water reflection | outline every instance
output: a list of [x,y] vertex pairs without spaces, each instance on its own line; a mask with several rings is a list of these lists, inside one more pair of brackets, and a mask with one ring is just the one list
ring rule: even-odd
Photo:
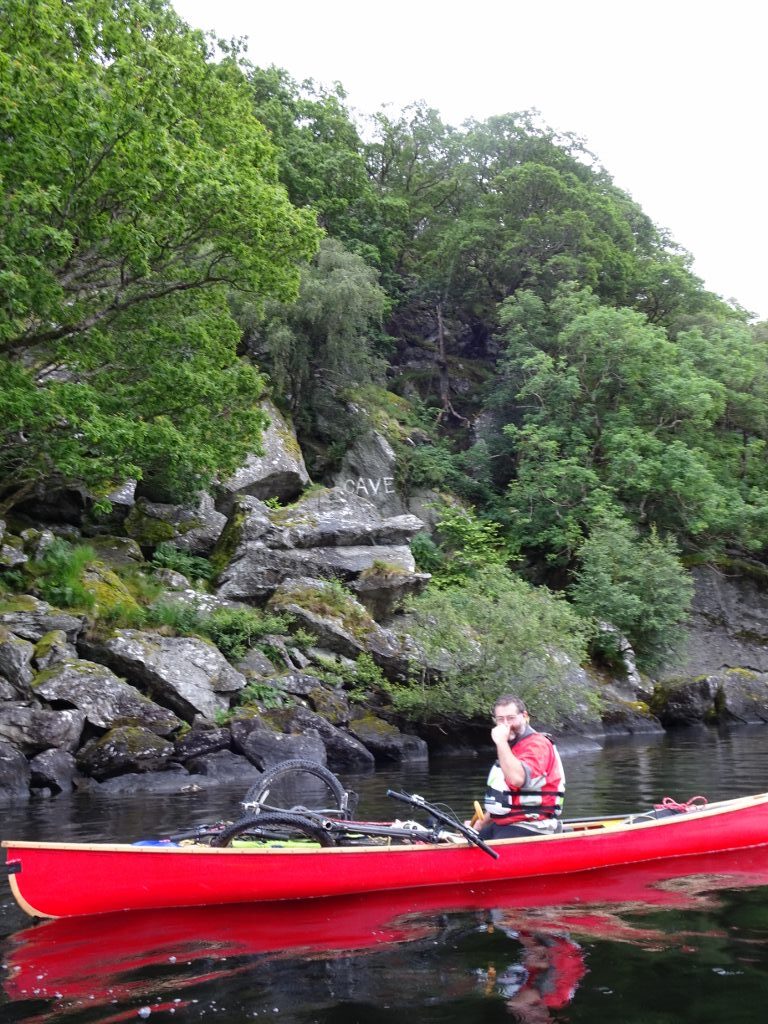
[[[4,1024],[111,1024],[149,1010],[153,1020],[194,1022],[206,1017],[225,1024],[277,1015],[282,1024],[402,1024],[404,1011],[423,1024],[491,1024],[496,1021],[562,1019],[564,1012],[573,1024],[660,1020],[698,1024],[761,1020],[768,983],[768,854],[746,851],[577,876],[464,890],[434,890],[318,902],[300,907],[237,907],[125,914],[28,926],[6,889],[0,905],[0,930],[13,933],[3,945],[4,976],[0,1012]],[[565,753],[568,816],[632,812],[670,796],[684,800],[701,793],[713,801],[768,789],[768,728],[690,731],[611,744],[602,750]],[[234,815],[244,788],[235,786],[216,791],[117,800],[78,796],[7,810],[3,836],[29,839],[132,840]],[[384,795],[388,786],[419,792],[465,813],[483,789],[490,751],[475,758],[342,778],[361,794],[361,815],[390,816],[394,806]]]

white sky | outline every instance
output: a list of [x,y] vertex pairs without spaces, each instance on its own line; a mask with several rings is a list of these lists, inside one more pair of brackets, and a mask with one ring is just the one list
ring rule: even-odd
[[193,26],[216,30],[221,37],[248,36],[248,58],[258,66],[278,65],[298,80],[341,81],[351,106],[367,114],[390,102],[396,109],[423,99],[449,124],[536,107],[550,126],[582,136],[618,184],[637,200],[647,214],[695,257],[694,269],[710,289],[768,320],[768,284],[764,270],[768,240],[766,86],[768,6],[756,0],[498,0],[460,4],[450,0],[276,0],[170,0],[181,16]]

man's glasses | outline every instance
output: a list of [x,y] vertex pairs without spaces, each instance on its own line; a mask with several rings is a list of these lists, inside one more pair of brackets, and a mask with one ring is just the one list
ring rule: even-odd
[[511,724],[523,713],[519,712],[513,715],[501,716],[494,716],[493,720],[494,720],[496,724]]

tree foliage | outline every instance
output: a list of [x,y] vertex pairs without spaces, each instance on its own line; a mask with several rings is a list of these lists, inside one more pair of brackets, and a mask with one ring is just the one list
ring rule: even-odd
[[378,275],[360,256],[349,252],[338,240],[326,239],[321,245],[316,258],[303,270],[298,297],[293,303],[269,302],[262,314],[258,312],[249,320],[250,310],[241,306],[238,313],[243,323],[250,324],[249,346],[256,359],[268,370],[272,383],[288,406],[299,426],[318,428],[317,419],[325,414],[331,424],[338,419],[345,398],[350,398],[350,389],[377,379],[383,374],[385,364],[381,355],[382,325],[387,296],[378,283]]
[[224,288],[248,289],[258,299],[295,295],[299,264],[312,254],[318,234],[310,214],[293,208],[277,178],[275,151],[264,128],[253,115],[249,87],[233,53],[216,65],[203,34],[189,30],[163,0],[86,0],[73,6],[52,0],[5,0],[0,25],[0,135],[7,143],[0,150],[0,358],[4,368],[0,407],[0,463],[5,501],[11,504],[39,482],[83,484],[104,489],[129,476],[153,478],[167,495],[185,496],[258,445],[261,419],[254,407],[262,388],[259,374],[236,359],[237,331],[224,300]]
[[586,617],[608,623],[629,639],[642,665],[653,669],[680,645],[692,593],[691,580],[679,561],[675,543],[670,538],[662,539],[654,529],[644,539],[624,520],[607,515],[596,527],[579,550],[580,565],[570,590],[576,610]]

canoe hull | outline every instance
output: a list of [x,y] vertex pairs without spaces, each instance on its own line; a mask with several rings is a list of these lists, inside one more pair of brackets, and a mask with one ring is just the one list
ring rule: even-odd
[[133,846],[129,845],[4,842],[11,886],[18,902],[29,915],[44,917],[61,917],[131,910],[292,900],[448,885],[470,885],[567,874],[598,868],[768,845],[768,793],[712,805],[705,809],[645,823],[591,828],[556,835],[497,841],[489,844],[500,854],[496,860],[470,845],[366,847],[319,849],[212,849],[207,847]]

